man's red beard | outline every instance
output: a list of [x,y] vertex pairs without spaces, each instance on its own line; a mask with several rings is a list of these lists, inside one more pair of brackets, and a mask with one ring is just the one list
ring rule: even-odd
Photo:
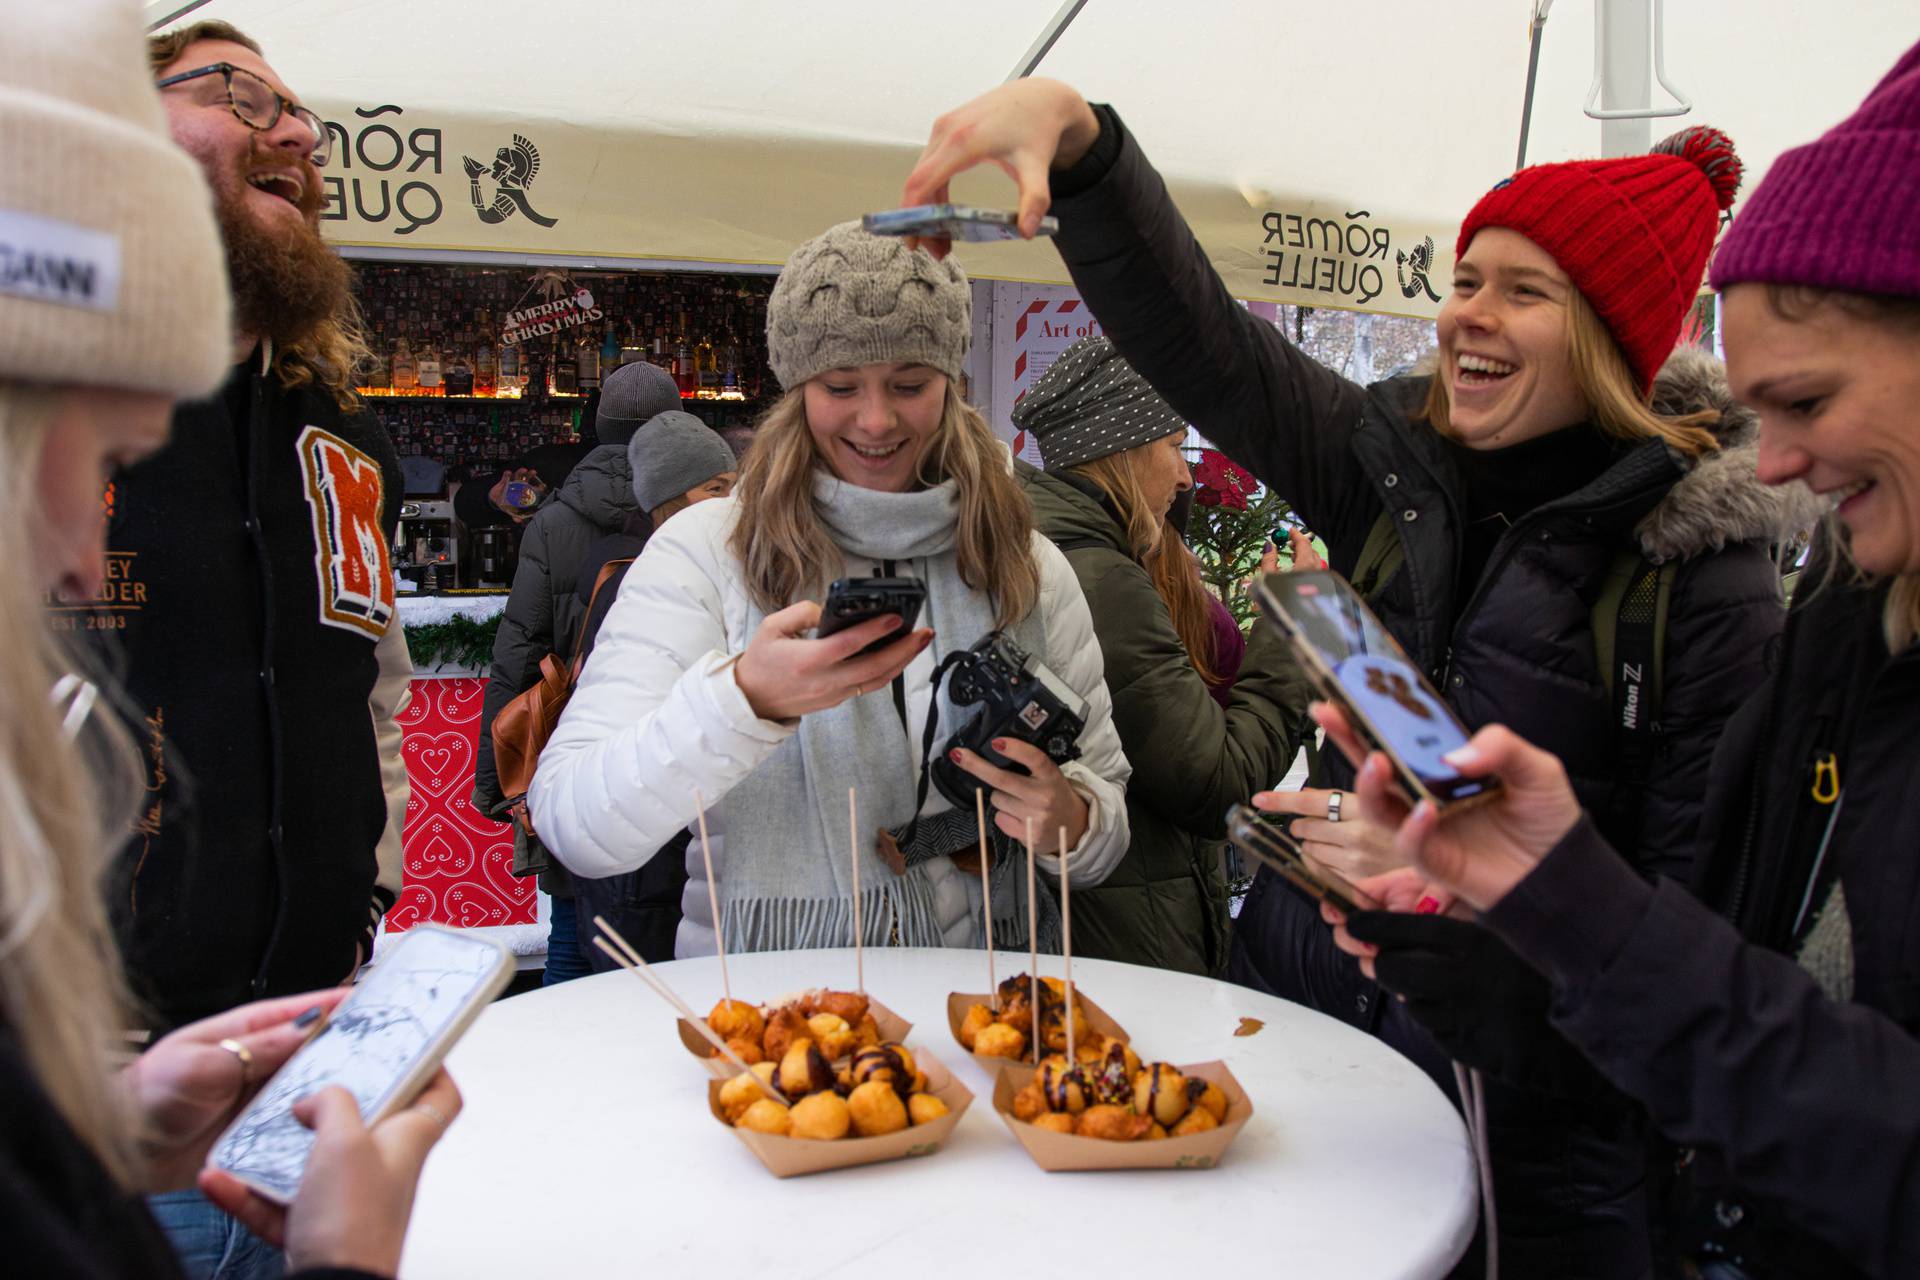
[[289,168],[256,147],[250,168],[237,175],[231,184],[220,184],[216,210],[227,252],[236,332],[271,339],[277,347],[291,346],[312,338],[326,322],[344,314],[350,304],[351,269],[322,239],[316,223],[324,202],[317,169],[304,163],[297,166],[303,189],[298,223],[277,220],[269,226],[249,207],[247,173]]

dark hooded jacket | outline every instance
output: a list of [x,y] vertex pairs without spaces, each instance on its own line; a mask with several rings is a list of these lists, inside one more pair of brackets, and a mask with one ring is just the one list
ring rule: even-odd
[[[1200,432],[1286,499],[1328,546],[1333,569],[1350,575],[1383,511],[1398,530],[1405,562],[1372,596],[1373,609],[1471,728],[1500,721],[1561,758],[1586,809],[1608,814],[1622,777],[1609,695],[1597,658],[1590,612],[1618,551],[1636,545],[1655,559],[1679,559],[1664,642],[1663,709],[1650,777],[1636,806],[1629,857],[1641,871],[1690,874],[1710,755],[1730,716],[1760,682],[1784,616],[1768,546],[1805,521],[1793,497],[1755,484],[1751,448],[1728,448],[1694,465],[1657,440],[1624,446],[1590,482],[1511,520],[1475,581],[1463,581],[1465,481],[1448,445],[1421,417],[1429,378],[1410,375],[1363,387],[1316,363],[1231,299],[1135,142],[1110,108],[1099,107],[1103,134],[1082,162],[1052,176],[1059,249],[1090,308],[1126,359]],[[1635,1120],[1623,1103],[1546,1116],[1517,1100],[1507,1112],[1522,1138],[1502,1151],[1501,1116],[1490,1116],[1506,1253],[1508,1229],[1531,1235],[1546,1247],[1527,1261],[1541,1274],[1609,1276],[1645,1263],[1643,1165]],[[1315,913],[1270,878],[1258,879],[1239,917],[1234,974],[1388,1037],[1434,1066],[1432,1042],[1403,1018],[1382,1019],[1378,990],[1332,947]],[[1352,773],[1342,760],[1323,758],[1324,785],[1348,786]],[[1582,1237],[1598,1205],[1599,1234]]]
[[[602,445],[584,457],[526,527],[510,597],[495,637],[492,672],[482,708],[473,803],[482,811],[497,818],[505,816],[510,798],[501,795],[493,754],[491,725],[499,710],[538,679],[541,660],[551,652],[570,662],[586,610],[578,592],[578,575],[591,547],[603,538],[620,533],[637,508],[627,450],[624,445]],[[528,866],[516,855],[516,872],[540,871],[545,860],[543,849]]]
[[1132,841],[1123,860],[1099,887],[1075,893],[1075,944],[1083,955],[1213,975],[1225,968],[1228,921],[1227,888],[1221,851],[1227,808],[1281,777],[1295,753],[1310,687],[1275,630],[1257,627],[1223,708],[1196,671],[1148,572],[1130,553],[1120,520],[1095,486],[1075,476],[1045,473],[1020,462],[1017,469],[1033,506],[1037,527],[1066,553],[1089,604],[1123,747],[1135,767],[1126,793]]

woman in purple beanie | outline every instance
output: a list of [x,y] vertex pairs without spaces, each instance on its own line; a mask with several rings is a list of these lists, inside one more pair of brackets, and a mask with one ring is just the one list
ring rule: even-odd
[[[1368,811],[1401,825],[1397,842],[1418,868],[1375,879],[1370,888],[1399,911],[1429,895],[1462,903],[1553,983],[1555,1027],[1617,1087],[1640,1102],[1674,1149],[1656,1168],[1671,1181],[1663,1230],[1669,1273],[1715,1277],[1920,1275],[1920,755],[1912,741],[1920,716],[1920,46],[1914,47],[1850,117],[1821,138],[1782,156],[1735,220],[1714,262],[1732,390],[1760,416],[1759,478],[1769,485],[1805,484],[1832,504],[1771,674],[1728,727],[1714,761],[1693,894],[1666,880],[1644,881],[1603,842],[1575,799],[1560,761],[1495,725],[1450,759],[1468,774],[1498,774],[1506,788],[1498,803],[1444,818],[1394,799],[1383,759],[1366,760],[1357,789]],[[1434,959],[1439,934],[1460,922],[1379,910],[1338,922],[1337,940],[1391,988]],[[1445,1039],[1468,1042],[1462,1008],[1414,1010]],[[1360,748],[1337,713],[1315,712],[1352,758]]]

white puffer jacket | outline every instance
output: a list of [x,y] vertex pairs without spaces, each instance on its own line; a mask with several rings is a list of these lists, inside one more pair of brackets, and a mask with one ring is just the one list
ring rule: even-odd
[[[660,527],[626,577],[598,635],[592,656],[541,759],[527,798],[542,841],[571,871],[596,878],[632,870],[696,817],[695,791],[705,798],[716,876],[725,879],[725,840],[717,802],[797,730],[756,716],[735,682],[733,661],[750,640],[752,609],[727,541],[736,508],[732,498],[695,504]],[[1089,829],[1072,855],[1074,886],[1098,885],[1126,853],[1130,836],[1123,792],[1131,771],[1112,721],[1100,650],[1076,576],[1058,548],[1035,532],[1032,551],[1041,572],[1040,603],[1048,641],[1041,660],[1089,702],[1089,723],[1080,740],[1082,756],[1062,769],[1089,805]],[[979,881],[941,857],[930,864],[937,921],[947,946],[982,945]],[[713,954],[715,933],[698,839],[687,848],[689,876],[675,951],[679,957]],[[908,735],[916,772],[937,657],[931,645],[904,672]],[[879,570],[866,560],[848,559],[843,576],[865,576]],[[928,791],[928,814],[951,807],[936,789]],[[1059,859],[1042,855],[1038,863],[1057,876]]]

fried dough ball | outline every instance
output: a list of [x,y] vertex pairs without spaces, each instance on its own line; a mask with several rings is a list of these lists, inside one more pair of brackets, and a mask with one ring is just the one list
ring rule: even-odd
[[[1064,1052],[1067,1042],[1066,1028],[1061,1016],[1061,1002],[1050,1002],[1043,1011],[1042,1022],[1044,1029],[1043,1043],[1051,1050]],[[1072,1019],[1073,1035],[1076,1045],[1090,1037],[1091,1031],[1081,1003],[1076,992],[1072,1007]],[[1055,982],[1050,979],[1045,982],[1050,986]]]
[[[745,1064],[750,1067],[765,1060],[760,1043],[756,1040],[735,1038],[727,1041],[728,1048]],[[718,1051],[714,1051],[712,1056],[719,1057]]]
[[1227,1097],[1218,1084],[1191,1077],[1188,1082],[1188,1092],[1194,1106],[1212,1114],[1216,1122],[1224,1123],[1229,1104]]
[[977,1033],[994,1022],[994,1011],[985,1004],[975,1003],[970,1006],[959,1027],[958,1038],[964,1047],[974,1051]]
[[908,1128],[909,1119],[906,1107],[890,1081],[872,1080],[855,1088],[847,1100],[854,1130],[861,1136],[878,1136]]
[[707,1017],[708,1026],[725,1041],[742,1040],[753,1042],[757,1046],[761,1041],[766,1025],[760,1010],[755,1006],[743,1001],[723,999],[717,1003]]
[[888,1082],[912,1080],[909,1060],[897,1045],[883,1044],[859,1050],[853,1056],[849,1064],[848,1081],[855,1086],[874,1081]]
[[970,1047],[976,1054],[1017,1060],[1025,1055],[1027,1046],[1027,1037],[1014,1028],[1003,1023],[991,1023],[980,1030]]
[[945,1102],[933,1094],[924,1092],[915,1092],[908,1100],[907,1105],[910,1122],[916,1126],[923,1125],[950,1114],[950,1109]]
[[825,991],[814,994],[812,1014],[828,1013],[839,1017],[851,1026],[856,1026],[870,1015],[870,1003],[867,996],[854,992]]
[[801,1038],[812,1039],[812,1033],[804,1017],[793,1007],[788,1006],[775,1010],[767,1020],[763,1040],[763,1052],[768,1059],[777,1061],[783,1058],[794,1041]]
[[824,1056],[830,1060],[838,1059],[848,1054],[854,1047],[855,1036],[852,1027],[842,1018],[835,1014],[822,1012],[808,1019],[808,1025]]
[[1178,1137],[1207,1131],[1219,1128],[1219,1122],[1208,1109],[1196,1106],[1189,1111],[1179,1122],[1171,1127],[1170,1132],[1171,1136]]
[[1071,1135],[1074,1131],[1075,1120],[1070,1114],[1047,1112],[1036,1117],[1032,1122],[1035,1127],[1057,1133]]
[[814,1092],[832,1088],[834,1081],[834,1073],[817,1046],[811,1039],[799,1039],[791,1044],[773,1077],[774,1086],[790,1098],[797,1099]]
[[1129,1107],[1111,1104],[1099,1104],[1089,1108],[1076,1119],[1074,1130],[1076,1135],[1114,1141],[1132,1141],[1141,1138],[1154,1123],[1149,1117],[1137,1114]]
[[1012,1113],[1020,1120],[1031,1122],[1048,1111],[1046,1098],[1037,1075],[1022,1088],[1014,1094],[1011,1104]]
[[881,1034],[873,1015],[869,1013],[855,1023],[854,1030],[856,1048],[871,1047],[880,1044]]
[[719,1102],[723,1113],[730,1123],[737,1122],[741,1114],[756,1100],[766,1100],[766,1095],[754,1079],[770,1085],[775,1068],[774,1064],[762,1062],[754,1065],[750,1071],[738,1074],[723,1084],[719,1093]]
[[846,1136],[851,1124],[851,1115],[848,1103],[834,1092],[824,1091],[809,1095],[794,1104],[791,1109],[791,1136],[798,1139],[819,1140],[837,1140]]
[[1135,1076],[1133,1103],[1136,1110],[1171,1128],[1187,1114],[1189,1106],[1186,1077],[1167,1063],[1154,1063]]
[[1077,1068],[1068,1068],[1063,1058],[1051,1057],[1043,1061],[1037,1078],[1049,1110],[1075,1115],[1084,1111],[1088,1105],[1084,1074]]
[[1128,1070],[1126,1046],[1115,1041],[1106,1054],[1096,1065],[1082,1067],[1089,1077],[1094,1100],[1098,1103],[1132,1106],[1134,1096],[1133,1073]]
[[1168,1138],[1169,1134],[1165,1127],[1156,1122],[1152,1122],[1145,1135],[1145,1140],[1163,1140]]
[[746,1109],[736,1122],[736,1127],[778,1136],[788,1136],[791,1128],[791,1116],[788,1108],[767,1098],[762,1097]]

